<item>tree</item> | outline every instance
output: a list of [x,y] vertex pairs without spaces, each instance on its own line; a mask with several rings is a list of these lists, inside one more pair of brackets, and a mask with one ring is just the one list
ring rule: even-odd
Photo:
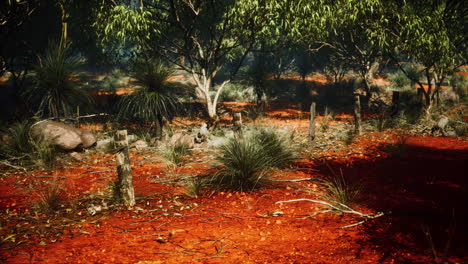
[[[466,20],[468,12],[468,6],[458,1],[446,0],[434,0],[430,1],[422,1],[406,2],[397,10],[393,25],[388,31],[396,48],[395,55],[399,67],[413,82],[417,83],[424,96],[426,108],[430,109],[432,102],[436,100],[442,84],[450,74],[452,74],[458,67],[467,63],[468,53],[468,41]],[[410,59],[415,61],[423,65],[422,73],[423,71],[427,84],[426,88],[423,83],[412,74],[405,69],[400,61],[402,56],[406,56]]]
[[[152,1],[141,1],[138,5],[133,2],[121,1],[114,5],[110,4],[103,5],[95,25],[104,43],[112,39],[114,35],[122,40],[134,42],[141,52],[160,56],[191,74],[196,86],[196,90],[205,100],[207,113],[211,123],[215,125],[218,119],[216,108],[219,97],[224,87],[234,77],[257,38],[261,35],[270,19],[269,15],[272,1],[266,1],[202,0],[198,1],[186,0],[154,0]],[[232,62],[236,57],[235,66],[229,73],[227,78],[220,83],[215,83],[214,79],[226,63]],[[214,95],[209,94],[213,89],[217,90]],[[235,54],[241,54],[238,58]]]
[[70,44],[64,44],[58,43],[51,41],[46,52],[43,56],[39,56],[38,62],[34,70],[36,71],[35,83],[24,91],[24,95],[32,105],[38,105],[38,110],[37,114],[42,115],[51,116],[55,118],[66,117],[70,115],[76,106],[81,103],[90,102],[90,98],[86,92],[78,87],[72,79],[72,75],[79,64],[79,60],[75,57],[70,56],[69,51]]
[[31,20],[34,14],[41,4],[41,0],[29,0],[17,1],[9,0],[0,6],[0,39],[3,41],[0,41],[0,76],[1,76],[8,71],[12,73],[15,86],[26,75],[27,71],[24,66],[30,55],[29,49],[25,50],[27,45],[25,40],[18,37],[19,33],[23,29],[25,24]]
[[154,122],[153,132],[158,139],[162,136],[162,130],[165,120],[171,120],[174,116],[176,112],[178,104],[178,100],[171,92],[167,80],[172,72],[172,70],[162,63],[156,60],[145,60],[137,63],[133,77],[144,87],[132,94],[126,96],[122,98],[119,104],[119,111],[118,116],[125,118],[135,119],[146,122]]

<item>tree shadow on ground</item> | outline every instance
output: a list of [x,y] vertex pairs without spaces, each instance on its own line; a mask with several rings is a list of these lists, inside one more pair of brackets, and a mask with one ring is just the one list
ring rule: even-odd
[[[468,261],[468,228],[465,224],[468,220],[467,204],[468,200],[467,179],[468,163],[468,150],[451,150],[425,147],[408,144],[405,150],[405,155],[383,158],[349,160],[345,161],[341,160],[328,161],[328,166],[324,165],[319,167],[319,173],[329,175],[330,171],[329,166],[334,170],[341,171],[346,178],[361,181],[364,185],[363,200],[361,205],[375,211],[385,211],[385,216],[363,224],[366,239],[359,243],[375,245],[382,253],[381,262],[388,262],[390,257],[396,259],[398,263],[426,263],[428,257],[436,262],[447,261]],[[379,150],[388,151],[388,145],[381,145]],[[395,252],[402,253],[395,257]]]

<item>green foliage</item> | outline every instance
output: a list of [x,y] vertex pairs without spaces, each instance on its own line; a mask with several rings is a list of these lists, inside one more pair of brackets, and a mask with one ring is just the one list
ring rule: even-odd
[[467,78],[463,75],[452,75],[449,79],[449,84],[453,89],[459,97],[461,101],[467,101],[468,99],[468,78]]
[[117,88],[119,88],[122,77],[122,73],[120,70],[116,69],[114,69],[111,73],[111,74],[105,77],[99,85],[100,86],[100,90],[106,92],[116,92]]
[[51,41],[48,48],[43,56],[39,56],[39,61],[35,68],[35,81],[34,85],[27,87],[24,94],[30,103],[37,106],[40,114],[57,118],[62,117],[66,117],[73,113],[74,109],[79,105],[83,103],[90,103],[91,99],[85,91],[79,88],[72,79],[73,75],[79,64],[78,58],[69,56],[70,44],[61,45]]
[[55,166],[58,152],[54,147],[49,145],[48,143],[41,140],[35,141],[30,138],[30,134],[31,122],[26,121],[16,123],[9,127],[5,133],[3,133],[4,141],[0,148],[0,157],[4,158],[13,157],[22,157],[33,162],[37,166],[48,168]]
[[348,124],[346,125],[345,125],[339,137],[344,143],[346,146],[351,145],[356,135],[354,125]]
[[257,129],[239,137],[230,138],[217,155],[217,159],[222,165],[221,170],[213,176],[211,183],[219,187],[224,188],[245,191],[256,189],[268,184],[268,172],[270,169],[284,166],[294,158],[294,154],[285,139],[279,135],[272,129],[263,129]]
[[397,71],[388,75],[389,80],[394,88],[399,90],[408,88],[411,84],[411,80],[402,72],[401,71]]
[[58,150],[53,146],[42,140],[36,141],[31,140],[30,143],[33,147],[33,152],[29,154],[29,156],[32,162],[37,166],[45,168],[52,168],[56,166],[57,164],[57,160]]
[[19,156],[23,155],[27,153],[32,153],[34,150],[33,146],[32,146],[29,134],[31,123],[27,121],[21,121],[23,122],[18,122],[14,124],[5,131],[2,135],[3,141],[0,145],[0,156],[2,157],[15,156]]
[[191,146],[188,143],[181,140],[176,140],[176,141],[161,148],[161,153],[164,158],[168,161],[177,166],[182,162],[182,157],[190,153]]
[[261,54],[256,56],[254,62],[249,68],[248,74],[249,80],[252,85],[257,96],[257,102],[260,102],[262,99],[262,97],[267,95],[267,80],[270,74],[267,64],[265,55]]
[[[254,101],[255,99],[254,93],[252,87],[243,82],[236,82],[232,83],[226,84],[220,96],[220,100],[224,102],[236,102],[245,101],[249,102],[250,101]],[[212,91],[211,95],[217,92],[213,91]]]
[[149,60],[143,63],[136,63],[134,76],[143,87],[139,90],[132,94],[124,96],[121,100],[118,105],[119,110],[118,117],[124,119],[134,119],[145,122],[156,122],[157,126],[161,127],[164,120],[170,120],[175,116],[179,102],[177,98],[172,93],[167,81],[172,71],[172,70],[162,63],[162,62],[154,60]]
[[247,118],[254,121],[263,116],[264,112],[264,110],[262,106],[254,105],[249,105],[247,106],[246,106],[244,111],[246,115]]

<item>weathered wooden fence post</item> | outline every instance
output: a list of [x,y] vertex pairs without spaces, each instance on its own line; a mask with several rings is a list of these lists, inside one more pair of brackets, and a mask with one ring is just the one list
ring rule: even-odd
[[312,102],[310,108],[310,116],[309,133],[309,144],[313,145],[315,138],[315,122],[316,110],[316,106],[315,102]]
[[125,206],[135,206],[135,201],[134,190],[130,164],[128,143],[127,136],[127,130],[118,130],[115,135],[114,140],[116,149],[118,150],[116,154],[117,168],[119,181],[118,186],[120,198]]
[[233,113],[233,128],[235,133],[239,135],[242,134],[242,116],[241,112],[235,112],[237,113]]
[[359,135],[362,133],[362,129],[361,122],[362,122],[361,115],[361,110],[360,95],[358,94],[354,94],[354,110],[355,128],[355,134]]

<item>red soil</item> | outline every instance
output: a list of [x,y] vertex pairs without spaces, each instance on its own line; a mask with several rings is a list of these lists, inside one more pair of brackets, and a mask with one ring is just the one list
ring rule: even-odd
[[[301,198],[318,199],[322,189],[316,181],[287,182],[253,192],[214,192],[207,190],[202,197],[187,198],[185,187],[172,183],[156,183],[174,175],[193,176],[205,172],[210,166],[210,159],[204,151],[195,152],[181,167],[170,169],[154,151],[132,152],[131,157],[137,204],[134,208],[115,207],[90,216],[86,208],[90,203],[99,204],[99,199],[84,201],[83,197],[96,196],[108,186],[109,181],[117,180],[114,157],[108,154],[84,154],[83,162],[65,163],[54,171],[4,172],[0,179],[0,212],[1,218],[0,241],[0,260],[9,263],[330,263],[428,263],[435,261],[468,262],[468,238],[466,205],[468,201],[466,176],[468,155],[468,142],[460,139],[427,137],[409,137],[404,157],[391,157],[386,151],[386,145],[397,140],[392,133],[372,133],[358,138],[354,144],[337,152],[316,152],[313,159],[304,153],[304,158],[295,162],[292,168],[273,172],[277,179],[326,178],[331,177],[330,166],[336,174],[341,171],[349,182],[357,182],[363,185],[363,198],[352,208],[365,213],[383,211],[386,215],[357,226],[344,229],[339,228],[360,221],[354,215],[326,213],[305,219],[300,219],[325,208],[318,204],[309,202],[275,203],[281,201]],[[65,190],[67,202],[57,215],[50,215],[31,209],[46,181],[58,182]],[[293,119],[293,109],[284,109],[272,113],[262,123],[295,129],[299,136],[305,136],[308,124],[306,117]],[[272,213],[280,211],[285,213],[276,217]],[[289,114],[286,122],[283,114]]]

